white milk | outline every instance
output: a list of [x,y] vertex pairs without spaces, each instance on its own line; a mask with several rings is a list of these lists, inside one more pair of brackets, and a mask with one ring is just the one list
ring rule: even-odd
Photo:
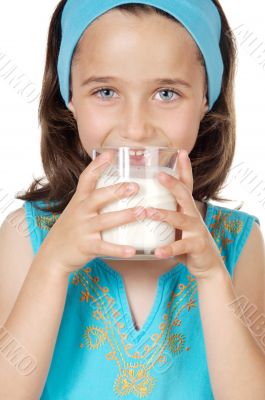
[[[135,247],[138,254],[149,254],[157,247],[169,244],[175,241],[175,230],[172,225],[161,221],[155,221],[149,218],[144,218],[140,217],[133,222],[106,230],[102,232],[102,240],[121,245],[127,245]],[[123,199],[117,195],[117,201],[110,203],[99,211],[102,213],[111,212],[139,206],[146,207],[153,207],[175,211],[176,209],[176,201],[173,195],[160,183],[156,177],[146,178],[120,178],[116,176],[112,176],[102,175],[97,182],[96,188],[104,187],[124,182],[136,182],[139,186],[139,191]],[[158,170],[168,172],[166,173],[173,175],[174,171],[165,167]]]

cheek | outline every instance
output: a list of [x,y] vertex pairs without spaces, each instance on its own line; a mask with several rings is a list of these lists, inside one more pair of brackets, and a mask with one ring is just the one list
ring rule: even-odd
[[168,136],[171,143],[174,147],[185,148],[190,152],[193,148],[197,139],[200,123],[200,119],[196,117],[196,112],[192,111],[187,111],[186,113],[182,111],[180,114],[175,116],[169,120],[167,120],[167,124],[166,131]]
[[77,122],[80,140],[85,150],[91,155],[91,149],[94,147],[100,147],[103,140],[105,136],[109,125],[109,121],[107,121],[102,118],[102,114],[93,112],[87,109],[85,110],[81,110],[77,116]]

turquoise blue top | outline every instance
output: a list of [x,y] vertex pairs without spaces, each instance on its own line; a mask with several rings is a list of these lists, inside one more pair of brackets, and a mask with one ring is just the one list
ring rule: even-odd
[[[69,276],[69,283],[65,305],[53,356],[41,400],[113,400],[117,399],[132,400],[142,399],[159,400],[207,400],[214,399],[207,365],[206,352],[200,316],[196,281],[184,264],[179,264],[160,276],[155,299],[149,315],[142,328],[138,332],[134,326],[122,276],[107,264],[107,260],[97,257]],[[254,221],[261,225],[258,218],[243,211],[226,208],[208,203],[205,222],[219,249],[229,273],[232,278],[236,263],[249,235]],[[30,201],[23,204],[25,210],[34,253],[36,254],[50,228],[59,216],[55,214],[37,210]]]

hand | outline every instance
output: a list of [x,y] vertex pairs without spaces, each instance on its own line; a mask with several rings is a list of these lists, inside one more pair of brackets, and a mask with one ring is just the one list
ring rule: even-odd
[[158,173],[158,181],[169,190],[175,198],[177,203],[177,211],[171,211],[158,208],[146,208],[146,217],[156,220],[164,221],[170,224],[175,228],[180,230],[180,239],[167,246],[161,246],[155,250],[155,256],[162,258],[167,258],[171,256],[177,256],[184,255],[181,258],[191,273],[198,279],[207,277],[217,268],[223,267],[224,263],[221,254],[198,209],[192,196],[193,188],[193,179],[191,163],[188,154],[186,150],[181,150],[178,156],[178,179],[165,173]]
[[[140,212],[140,207],[130,208],[120,211],[104,213],[99,215],[99,210],[108,204],[136,193],[139,187],[135,182],[134,186],[136,191],[129,193],[124,192],[127,186],[126,182],[95,189],[97,180],[105,169],[109,166],[113,155],[111,150],[102,154],[92,161],[80,175],[76,191],[72,198],[45,238],[38,253],[38,258],[41,257],[48,265],[50,259],[57,265],[61,272],[69,273],[80,268],[98,255],[103,255],[124,258],[130,257],[134,255],[135,251],[133,247],[109,243],[102,240],[100,232],[138,220]],[[127,254],[125,250],[131,248],[132,252]],[[105,155],[109,155],[107,159],[103,159]],[[136,210],[136,214],[132,213]]]

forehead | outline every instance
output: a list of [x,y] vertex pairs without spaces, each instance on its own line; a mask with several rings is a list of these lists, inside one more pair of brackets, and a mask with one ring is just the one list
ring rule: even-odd
[[76,55],[77,65],[80,72],[90,69],[105,68],[111,69],[112,67],[121,72],[137,69],[139,73],[152,73],[161,68],[190,70],[190,74],[195,65],[198,69],[198,49],[195,42],[187,30],[180,24],[161,15],[153,14],[155,13],[135,15],[123,12],[120,10],[110,10],[97,18],[86,30],[79,41]]

